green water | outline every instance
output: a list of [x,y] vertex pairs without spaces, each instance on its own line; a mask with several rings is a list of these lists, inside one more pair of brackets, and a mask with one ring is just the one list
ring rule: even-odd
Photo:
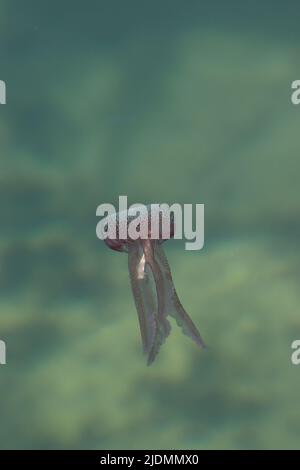
[[[300,78],[299,62],[300,44],[299,19],[300,7],[296,2],[251,1],[251,8],[241,2],[159,1],[32,1],[0,0],[0,78],[7,84],[7,105],[0,107],[0,338],[7,343],[7,365],[0,365],[0,448],[168,448],[172,449],[257,448],[300,448],[299,390],[300,368],[291,364],[291,342],[300,337],[299,284],[300,265],[299,238],[300,109],[290,102],[290,82]],[[111,251],[95,237],[96,207],[105,201],[116,204],[121,193],[129,196],[129,202],[205,203],[205,248],[198,252],[184,251],[184,242],[170,241],[165,246],[180,299],[199,328],[209,350],[201,351],[175,327],[152,367],[146,367],[142,351],[136,311],[130,290],[126,255]]]

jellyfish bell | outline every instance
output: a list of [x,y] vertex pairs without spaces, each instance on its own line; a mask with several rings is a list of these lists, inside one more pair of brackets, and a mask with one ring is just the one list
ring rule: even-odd
[[160,243],[174,237],[175,230],[174,215],[171,211],[162,211],[159,204],[152,204],[147,206],[138,204],[132,206],[127,210],[116,213],[107,217],[107,234],[104,240],[107,246],[115,251],[128,252],[128,245],[140,239],[145,240],[149,239],[156,240]]

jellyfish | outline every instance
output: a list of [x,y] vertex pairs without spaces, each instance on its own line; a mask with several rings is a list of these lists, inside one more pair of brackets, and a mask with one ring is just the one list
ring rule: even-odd
[[[168,316],[173,317],[182,331],[192,339],[196,345],[205,349],[205,345],[197,328],[183,307],[177,295],[168,261],[163,248],[162,243],[174,236],[174,218],[170,212],[168,220],[169,228],[167,236],[162,230],[163,214],[159,209],[158,205],[151,205],[158,208],[154,213],[150,205],[145,207],[147,211],[146,217],[152,211],[151,216],[147,218],[147,237],[134,239],[129,237],[119,238],[121,224],[129,225],[134,219],[138,226],[145,214],[142,210],[139,215],[130,215],[130,211],[122,211],[117,213],[114,220],[116,237],[112,238],[108,235],[104,241],[108,247],[116,251],[128,253],[128,267],[131,287],[138,316],[143,348],[144,352],[147,357],[147,364],[150,365],[156,357],[163,343],[170,333],[171,327]],[[158,225],[158,237],[153,239],[154,224]]]

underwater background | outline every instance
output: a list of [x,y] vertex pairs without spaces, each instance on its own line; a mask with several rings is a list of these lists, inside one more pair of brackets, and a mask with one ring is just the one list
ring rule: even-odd
[[[299,240],[300,108],[291,104],[291,82],[300,78],[300,3],[295,1],[149,1],[0,0],[0,78],[7,84],[7,104],[0,107],[0,339],[7,343],[7,365],[0,365],[0,449],[163,449],[197,449],[300,448],[299,390],[300,370],[291,363],[291,342],[300,338],[300,261]],[[172,332],[152,367],[147,367],[142,351],[137,315],[130,289],[126,254],[110,251],[96,236],[96,207],[105,201],[118,205],[118,195],[128,195],[129,202],[205,203],[205,247],[200,251],[185,251],[183,241],[169,241],[165,246],[179,297],[207,343],[208,351],[201,351],[173,324]]]

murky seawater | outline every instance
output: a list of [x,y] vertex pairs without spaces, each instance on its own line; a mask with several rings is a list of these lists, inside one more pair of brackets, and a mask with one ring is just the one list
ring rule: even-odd
[[[46,8],[44,2],[3,0],[0,6],[1,79],[7,84],[7,104],[0,107],[0,339],[6,342],[7,364],[0,366],[0,448],[299,448],[300,423],[297,414],[300,368],[291,364],[291,342],[300,337],[299,248],[299,133],[300,109],[290,103],[290,83],[299,77],[299,31],[295,4],[293,18],[286,4],[252,2],[247,12],[236,2],[216,10],[202,2],[150,2],[102,2],[52,1]],[[175,327],[152,367],[146,367],[141,348],[137,317],[129,285],[126,256],[108,249],[95,237],[96,207],[105,201],[116,204],[120,195],[127,194],[130,202],[205,203],[206,231],[205,248],[199,252],[184,251],[184,243],[169,241],[166,247],[178,293],[209,347],[206,352],[199,350]]]

